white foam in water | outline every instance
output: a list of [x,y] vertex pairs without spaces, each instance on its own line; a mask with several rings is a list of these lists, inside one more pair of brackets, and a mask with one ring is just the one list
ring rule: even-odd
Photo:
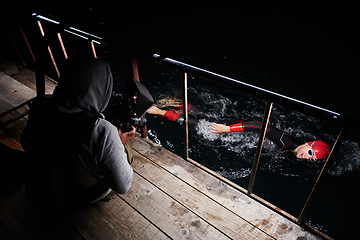
[[215,172],[226,178],[230,180],[236,180],[234,179],[244,178],[250,176],[251,172],[251,169],[247,169],[242,168],[238,170],[228,170],[230,171],[225,170],[217,171]]
[[334,166],[331,166],[328,172],[332,175],[335,176],[339,176],[348,171],[360,170],[360,147],[358,143],[349,141],[344,141],[341,146],[338,154],[333,165]]
[[149,129],[148,132],[149,138],[154,142],[160,146],[162,146],[160,139],[159,139],[155,130]]
[[[247,149],[254,149],[257,147],[258,135],[257,133],[233,133],[219,134],[211,132],[211,126],[212,122],[206,121],[208,120],[201,119],[195,128],[197,134],[203,141],[201,142],[205,145],[209,145],[213,146],[213,141],[220,141],[220,143],[215,145],[215,148],[225,148],[229,151],[233,152],[239,155],[245,155],[249,150]],[[271,144],[269,140],[265,140],[269,144]]]
[[196,126],[196,130],[197,134],[201,136],[205,139],[211,141],[212,141],[216,140],[220,138],[220,134],[214,133],[212,133],[210,129],[211,129],[211,125],[212,123],[203,119],[201,119]]

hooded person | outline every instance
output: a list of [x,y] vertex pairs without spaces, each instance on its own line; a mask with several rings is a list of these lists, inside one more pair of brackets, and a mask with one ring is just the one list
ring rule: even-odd
[[28,123],[21,137],[21,144],[28,155],[29,169],[30,173],[26,183],[27,198],[38,205],[54,207],[73,206],[94,202],[108,195],[112,190],[121,194],[126,193],[131,186],[133,175],[133,170],[127,160],[127,156],[124,150],[124,145],[135,133],[135,129],[127,133],[123,133],[102,117],[102,113],[108,104],[112,93],[113,80],[109,65],[102,60],[91,58],[75,58],[66,60],[59,83],[56,87],[52,96],[47,96],[43,101],[39,99],[35,100],[30,109]]

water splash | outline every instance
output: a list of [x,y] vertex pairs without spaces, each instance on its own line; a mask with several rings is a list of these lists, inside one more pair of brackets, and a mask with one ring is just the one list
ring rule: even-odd
[[360,148],[359,143],[348,141],[344,141],[342,145],[340,147],[338,155],[337,155],[333,165],[329,170],[329,174],[333,176],[340,176],[346,172],[347,171],[359,171],[360,169]]

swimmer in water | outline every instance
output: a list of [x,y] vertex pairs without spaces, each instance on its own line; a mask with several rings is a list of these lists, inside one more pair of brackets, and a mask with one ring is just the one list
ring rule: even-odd
[[[303,159],[309,159],[318,160],[326,158],[328,156],[330,149],[328,145],[324,142],[320,140],[317,140],[304,143],[300,139],[296,138],[285,132],[272,126],[268,125],[265,136],[277,145],[281,150],[281,152],[285,150],[291,150],[296,156],[296,158]],[[229,126],[222,124],[212,123],[211,128],[211,132],[222,134],[220,133],[241,132],[260,132],[262,123],[258,121],[252,121],[248,122],[243,122],[235,124]]]
[[[326,143],[320,140],[305,142],[283,131],[269,125],[265,136],[277,145],[281,152],[291,150],[298,159],[311,159],[318,160],[326,158],[328,156],[330,149]],[[159,115],[168,120],[182,124],[184,119],[183,116],[183,105],[180,99],[165,98],[160,100],[153,106],[148,109],[147,113],[155,115]],[[260,132],[262,123],[258,121],[252,121],[248,122],[243,122],[228,126],[223,124],[212,123],[211,128],[211,132],[215,133],[246,132]],[[193,126],[197,124],[198,120],[189,116],[189,126]],[[192,105],[188,104],[189,113],[194,113]],[[166,108],[162,109],[159,108]]]

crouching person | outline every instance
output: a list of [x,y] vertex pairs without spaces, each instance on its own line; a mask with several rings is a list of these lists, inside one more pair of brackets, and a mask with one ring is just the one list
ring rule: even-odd
[[56,87],[52,96],[47,96],[43,99],[36,99],[31,106],[28,123],[21,137],[21,143],[27,155],[27,177],[25,185],[28,199],[40,208],[69,209],[100,200],[108,196],[112,190],[123,195],[129,190],[133,177],[133,170],[127,159],[127,155],[124,150],[124,145],[135,136],[135,127],[129,132],[123,133],[102,117],[102,113],[108,104],[112,93],[113,80],[109,65],[104,61],[97,59],[82,59],[76,58],[67,60],[64,66],[59,83]]

